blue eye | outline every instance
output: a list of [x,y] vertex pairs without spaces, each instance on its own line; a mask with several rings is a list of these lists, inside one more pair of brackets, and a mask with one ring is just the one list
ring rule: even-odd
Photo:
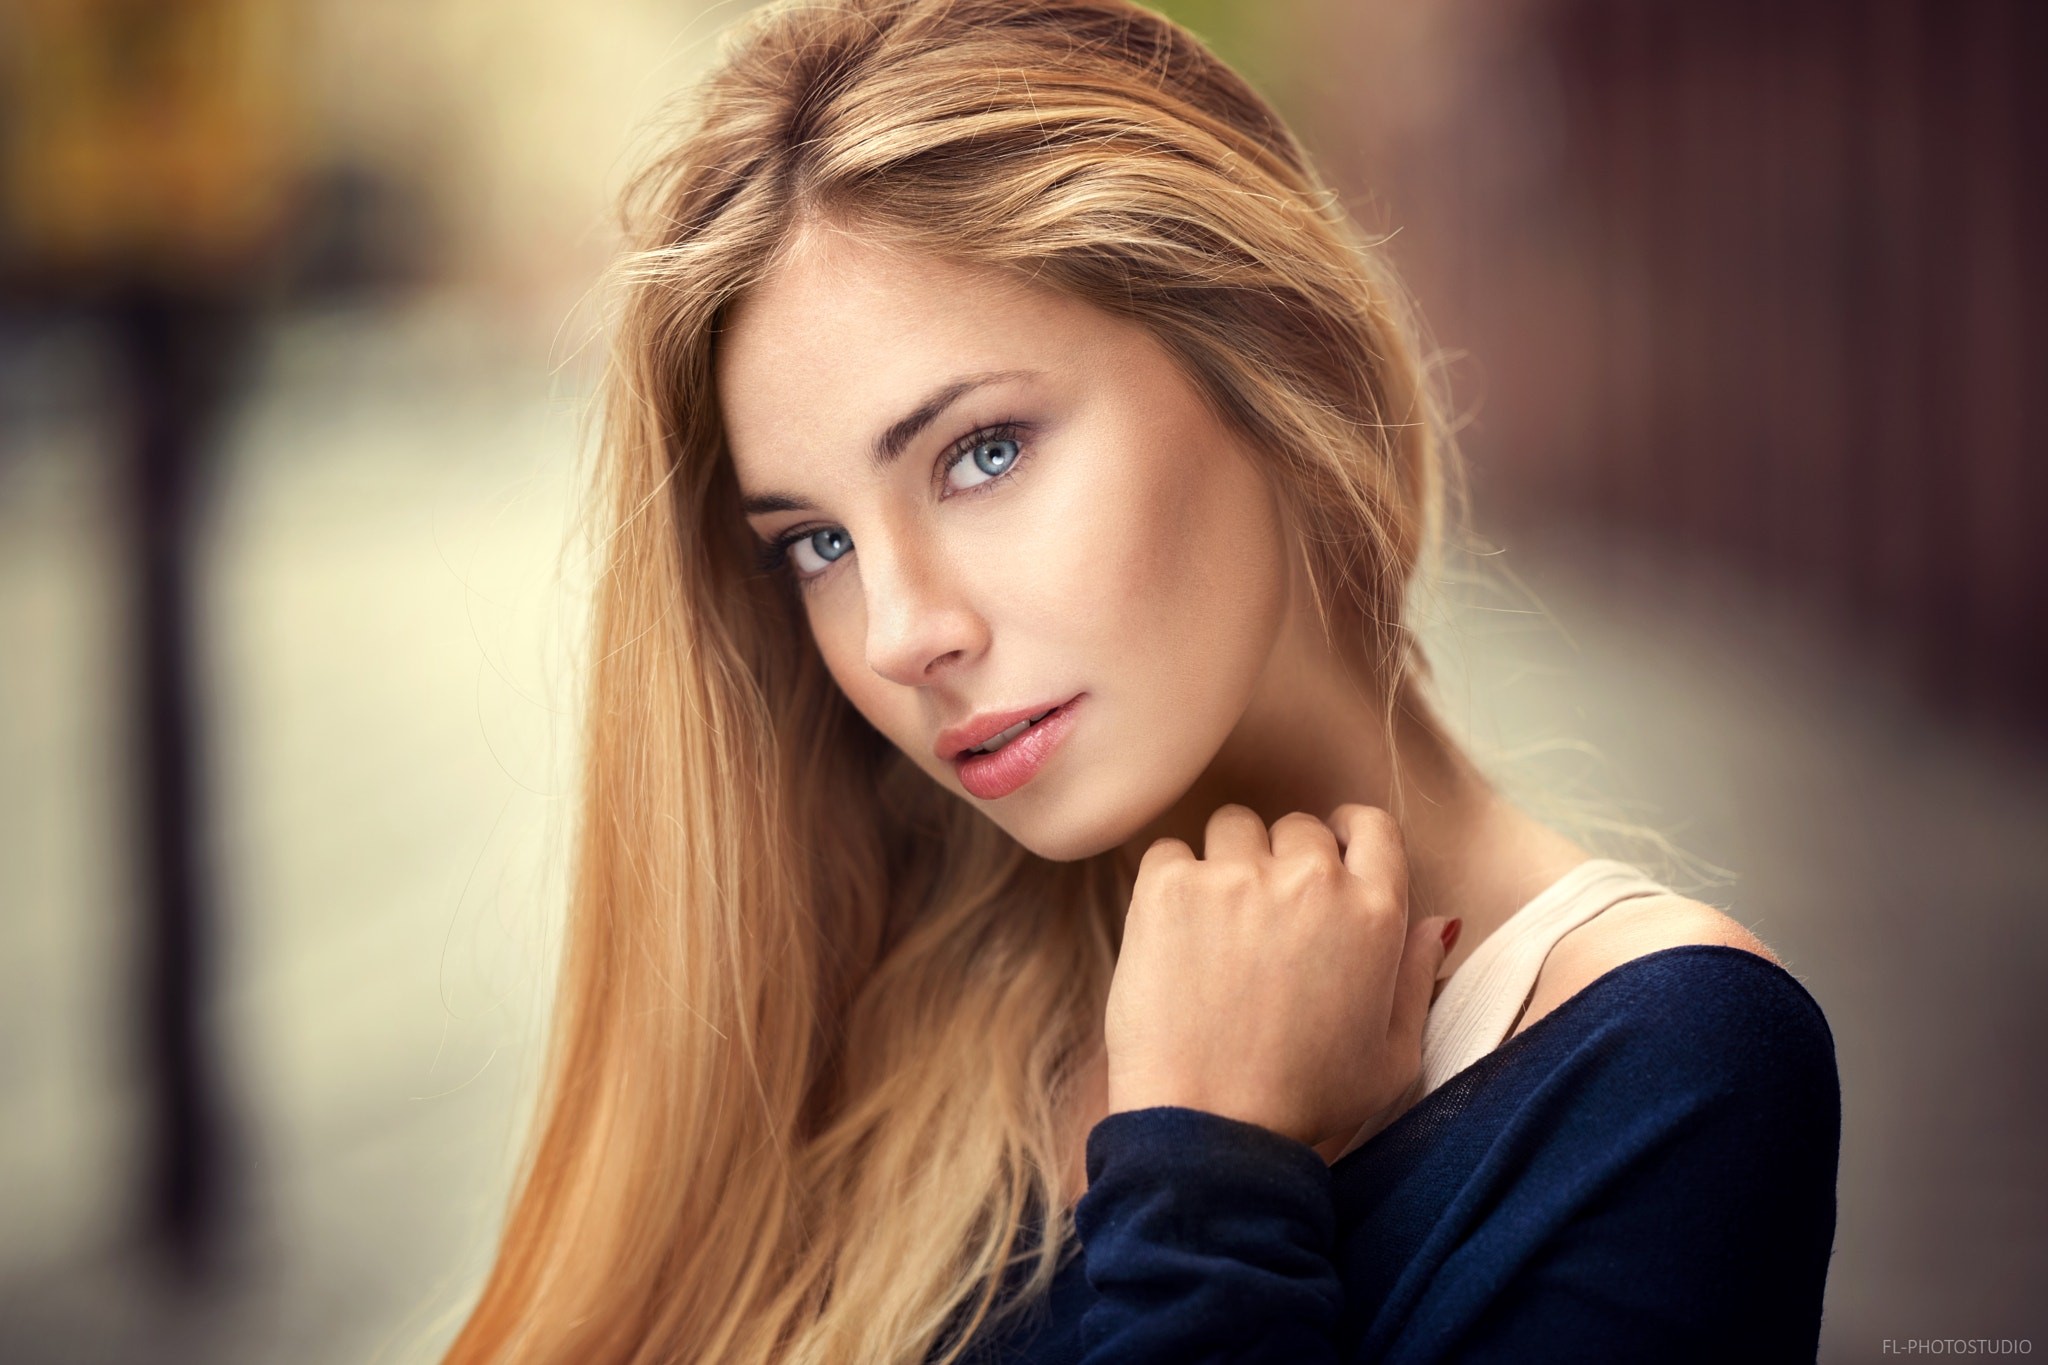
[[[985,435],[973,439],[971,444],[947,468],[949,485],[957,488],[977,487],[1010,471],[1021,455],[1021,444],[1011,436]],[[954,472],[963,468],[985,476],[962,484],[951,479]]]
[[[807,576],[818,573],[852,549],[852,537],[841,527],[826,527],[802,536],[788,544],[791,561],[799,573]],[[806,562],[807,557],[815,557],[821,562],[814,566]]]
[[[793,532],[763,547],[758,556],[759,566],[764,572],[778,573],[794,569],[793,576],[799,586],[806,586],[823,572],[825,567],[850,552],[853,547],[850,535],[842,527],[824,527]],[[815,568],[808,563],[810,556],[822,562]]]

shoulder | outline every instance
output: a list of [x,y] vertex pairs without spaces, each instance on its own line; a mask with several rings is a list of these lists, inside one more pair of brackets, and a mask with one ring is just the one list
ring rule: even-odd
[[[1537,989],[1569,1002],[1572,1019],[1541,1052],[1564,1064],[1610,1078],[1638,1101],[1655,1092],[1674,1114],[1735,1106],[1747,1123],[1794,1124],[1822,1139],[1839,1120],[1839,1079],[1832,1030],[1819,1002],[1757,937],[1721,911],[1674,895],[1618,904],[1558,942]],[[1615,916],[1598,934],[1581,932]]]
[[1725,912],[1681,895],[1642,896],[1618,903],[1562,937],[1547,956],[1517,1032],[1614,969],[1652,952],[1689,945],[1715,945],[1742,950],[1781,970],[1783,964],[1761,939]]

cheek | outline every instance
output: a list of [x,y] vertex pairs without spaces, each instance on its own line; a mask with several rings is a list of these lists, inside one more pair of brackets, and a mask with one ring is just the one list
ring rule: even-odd
[[1184,707],[1202,701],[1223,705],[1228,700],[1212,694],[1247,688],[1270,649],[1285,591],[1278,522],[1263,480],[1231,450],[1174,445],[1125,458],[1062,523],[1077,540],[1061,578],[1076,589],[1067,605],[1071,617],[1130,678],[1142,679],[1161,701]]

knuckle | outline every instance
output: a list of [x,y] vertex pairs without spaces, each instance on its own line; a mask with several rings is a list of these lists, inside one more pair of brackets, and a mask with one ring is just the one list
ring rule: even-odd
[[1155,890],[1168,895],[1178,895],[1184,892],[1192,879],[1188,863],[1175,861],[1162,863],[1153,872],[1151,881]]
[[1406,907],[1404,900],[1396,894],[1391,886],[1380,880],[1353,877],[1356,888],[1353,903],[1363,916],[1376,921],[1392,920],[1397,917],[1405,919]]
[[1230,861],[1210,864],[1208,873],[1211,883],[1223,895],[1240,896],[1255,889],[1262,879],[1261,869],[1249,862]]
[[1286,891],[1297,893],[1321,892],[1336,884],[1339,877],[1346,875],[1342,865],[1332,857],[1324,856],[1318,851],[1290,856],[1281,860],[1275,874],[1279,883]]

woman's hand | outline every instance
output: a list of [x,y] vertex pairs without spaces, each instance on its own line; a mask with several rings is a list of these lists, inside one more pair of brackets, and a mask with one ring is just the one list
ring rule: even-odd
[[1324,821],[1302,812],[1284,815],[1269,830],[1255,812],[1241,805],[1223,805],[1209,818],[1201,860],[1180,839],[1158,839],[1141,859],[1105,1014],[1109,1113],[1161,1105],[1186,1106],[1257,1124],[1310,1145],[1350,1135],[1401,1097],[1420,1070],[1420,1039],[1434,978],[1445,956],[1441,917],[1407,924],[1407,866],[1400,829],[1385,810],[1347,802]]

